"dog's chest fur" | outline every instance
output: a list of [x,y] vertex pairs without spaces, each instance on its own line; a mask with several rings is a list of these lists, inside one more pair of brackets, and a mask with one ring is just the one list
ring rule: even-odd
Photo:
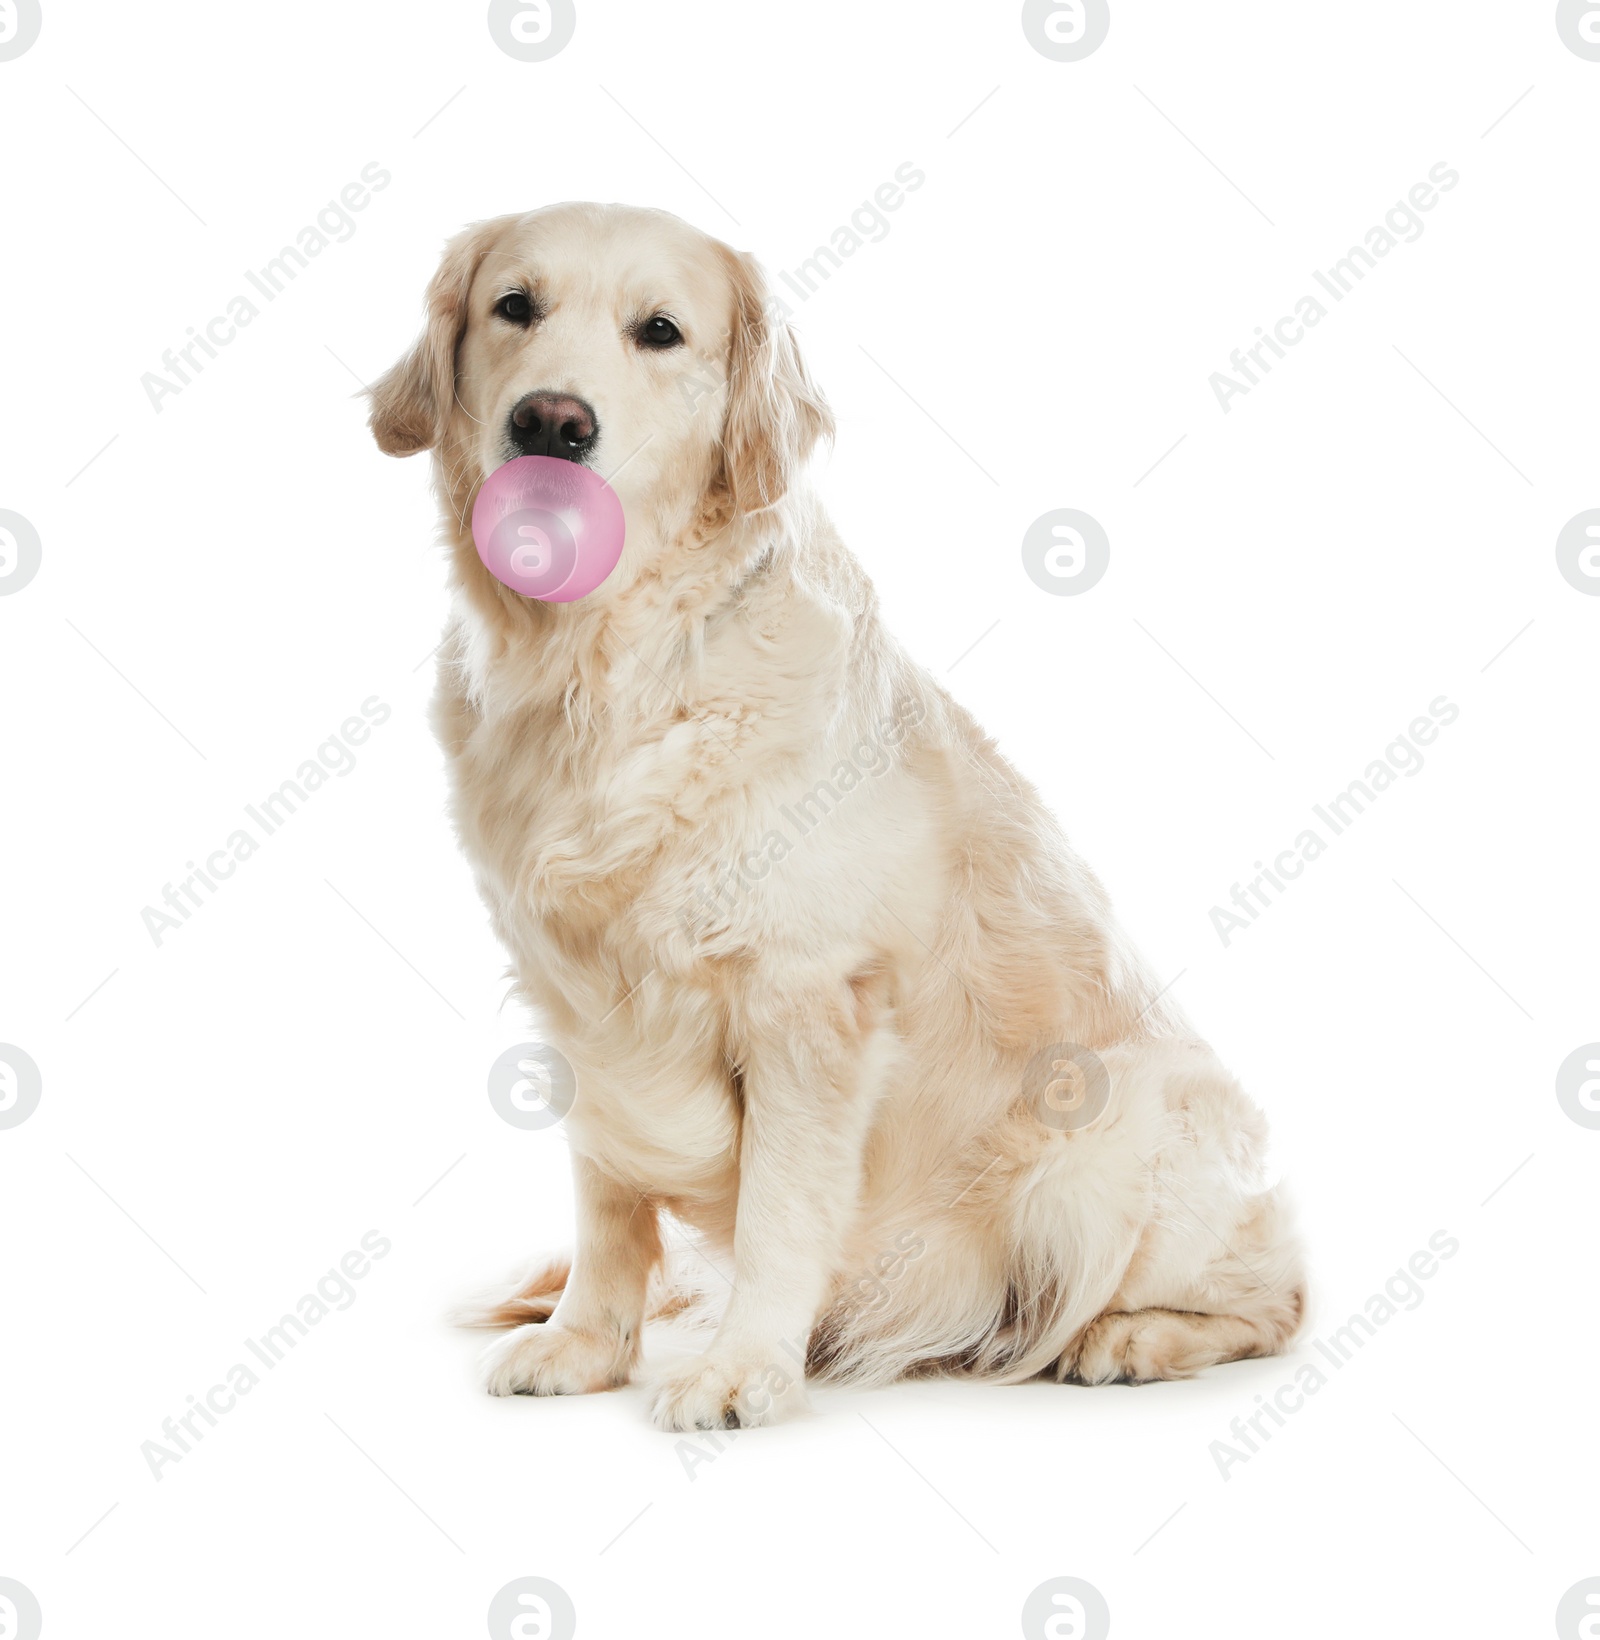
[[[741,621],[729,620],[702,644],[692,679],[674,672],[660,655],[620,668],[609,697],[569,704],[551,694],[496,708],[498,678],[489,671],[471,698],[454,657],[442,666],[433,724],[449,763],[455,824],[499,936],[511,955],[518,984],[579,1070],[582,1116],[568,1126],[587,1149],[604,1149],[608,1165],[659,1191],[710,1204],[732,1187],[739,1117],[726,1028],[730,987],[747,979],[767,901],[727,883],[728,866],[761,834],[773,764],[789,759],[811,716],[786,643],[751,637]],[[816,633],[790,633],[811,658]]]
[[[691,663],[630,643],[591,697],[571,703],[550,692],[496,708],[498,664],[527,669],[528,655],[491,662],[469,695],[457,663],[446,662],[433,717],[449,759],[457,829],[520,985],[579,1070],[583,1116],[567,1124],[575,1139],[644,1187],[710,1205],[732,1184],[738,1130],[737,1049],[728,1029],[741,989],[772,989],[797,944],[812,949],[851,942],[868,915],[878,859],[890,852],[909,870],[919,826],[886,820],[890,790],[907,776],[888,767],[871,704],[852,705],[847,658],[855,626],[835,602],[792,588],[757,607],[731,610],[700,632]],[[856,767],[839,774],[844,743],[856,746]],[[774,864],[781,837],[793,854]],[[806,805],[821,780],[830,793]]]
[[586,950],[620,952],[661,883],[682,871],[681,857],[705,808],[705,759],[699,730],[660,713],[607,713],[576,724],[557,703],[535,703],[494,715],[477,713],[458,700],[449,716],[468,732],[445,746],[450,754],[456,824],[502,934],[520,959],[579,961]]
[[570,962],[591,951],[624,962],[632,944],[677,962],[693,910],[762,831],[794,777],[824,755],[825,726],[837,715],[848,623],[836,608],[792,592],[757,610],[730,610],[699,633],[691,666],[670,648],[640,654],[644,639],[615,641],[603,676],[592,666],[568,699],[552,689],[532,697],[501,690],[497,669],[525,670],[530,658],[514,654],[489,662],[470,698],[461,674],[446,662],[435,712],[435,729],[450,758],[456,824],[502,934],[520,958],[550,959],[552,945]]

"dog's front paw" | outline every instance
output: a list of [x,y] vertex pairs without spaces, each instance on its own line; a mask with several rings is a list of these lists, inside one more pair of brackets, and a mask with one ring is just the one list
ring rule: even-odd
[[660,1376],[653,1387],[651,1411],[654,1423],[663,1430],[674,1431],[759,1427],[807,1410],[804,1386],[797,1367],[727,1361],[709,1355],[698,1357]]
[[621,1341],[545,1323],[533,1323],[518,1327],[497,1340],[483,1355],[482,1364],[486,1388],[494,1396],[583,1394],[606,1390],[627,1382],[632,1366],[630,1351]]

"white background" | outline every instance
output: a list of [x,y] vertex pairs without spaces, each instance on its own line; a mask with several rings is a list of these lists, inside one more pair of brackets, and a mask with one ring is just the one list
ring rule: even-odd
[[[0,1137],[1,1572],[34,1591],[50,1636],[479,1635],[493,1593],[526,1574],[560,1582],[586,1635],[1016,1635],[1024,1598],[1047,1577],[1083,1577],[1106,1596],[1116,1636],[1545,1634],[1564,1591],[1599,1572],[1593,1240],[1600,1139],[1557,1105],[1556,1067],[1600,1033],[1595,952],[1595,660],[1600,607],[1556,572],[1557,532],[1599,499],[1594,311],[1600,70],[1561,43],[1550,6],[1117,2],[1106,45],[1076,64],[1035,52],[1012,5],[581,4],[574,41],[551,62],[518,63],[494,44],[481,7],[47,4],[39,43],[0,69],[4,231],[0,500],[43,539],[38,577],[0,604],[0,696],[5,704],[0,1034],[39,1063],[40,1108]],[[816,1396],[816,1417],[735,1439],[710,1463],[648,1426],[639,1389],[575,1401],[488,1400],[448,1307],[569,1236],[563,1139],[511,1129],[487,1102],[487,1067],[530,1028],[503,999],[502,959],[443,817],[444,773],[423,719],[445,600],[426,465],[378,456],[353,393],[408,346],[442,239],[468,220],[572,197],[659,205],[792,270],[908,160],[928,181],[795,317],[841,428],[822,483],[901,636],[1044,790],[1164,980],[1266,1109],[1313,1248],[1316,1314],[1300,1351],[1142,1390],[924,1385]],[[358,757],[158,948],[141,914],[374,694],[393,709]],[[1222,412],[1207,381],[1444,160],[1461,183],[1257,389]],[[370,1229],[393,1250],[291,1356],[158,1482],[140,1452]],[[1460,718],[1260,919],[1224,948],[1208,915],[1443,694]],[[373,160],[394,179],[330,248],[158,414],[140,382]],[[1212,1447],[1440,1229],[1461,1251],[1252,1457],[1221,1475]],[[1058,506],[1091,512],[1111,537],[1110,572],[1083,597],[1047,596],[1021,570],[1025,527]]]

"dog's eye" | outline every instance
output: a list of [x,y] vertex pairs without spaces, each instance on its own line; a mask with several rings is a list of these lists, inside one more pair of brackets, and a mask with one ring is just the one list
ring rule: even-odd
[[533,307],[527,295],[520,291],[506,294],[496,303],[494,311],[498,316],[512,323],[525,327],[531,323],[533,316]]
[[636,334],[639,345],[652,349],[666,349],[681,345],[683,338],[677,326],[665,316],[657,315],[640,326]]

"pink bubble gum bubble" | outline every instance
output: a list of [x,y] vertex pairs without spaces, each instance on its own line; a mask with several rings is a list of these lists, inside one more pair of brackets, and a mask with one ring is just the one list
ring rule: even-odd
[[558,603],[574,601],[597,588],[618,564],[625,540],[625,518],[619,497],[599,474],[575,462],[535,455],[516,458],[497,469],[480,488],[472,513],[472,532],[480,559],[495,578],[522,596]]

